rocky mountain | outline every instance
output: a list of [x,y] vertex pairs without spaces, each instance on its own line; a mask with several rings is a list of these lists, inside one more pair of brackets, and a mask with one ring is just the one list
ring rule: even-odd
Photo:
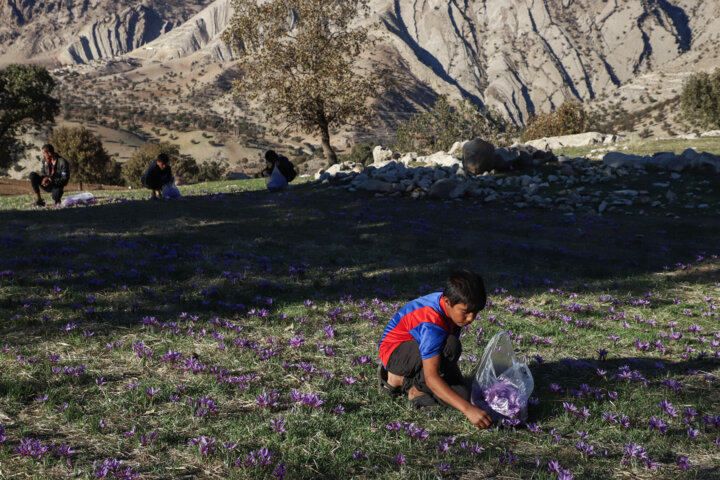
[[[606,97],[632,85],[647,91],[644,79],[654,75],[685,75],[689,72],[713,67],[720,54],[720,0],[492,0],[371,0],[372,16],[365,21],[379,40],[378,51],[383,51],[383,60],[403,69],[402,73],[435,92],[468,97],[481,105],[497,107],[517,124],[525,123],[530,115],[550,109],[571,98],[587,102]],[[219,39],[232,13],[231,0],[147,1],[141,4],[125,0],[9,0],[0,5],[0,65],[20,61],[70,67],[84,65],[82,72],[104,60],[129,61],[135,66],[148,62],[164,62],[191,57],[208,64],[220,62],[230,69],[234,53]],[[654,96],[670,95],[670,85],[676,90],[677,82],[654,81]]]
[[0,4],[0,65],[21,61],[46,64],[50,66],[87,63],[93,60],[112,58],[124,54],[148,43],[178,27],[207,5],[208,0],[174,1],[88,0],[53,0],[47,1],[25,0],[8,0]]

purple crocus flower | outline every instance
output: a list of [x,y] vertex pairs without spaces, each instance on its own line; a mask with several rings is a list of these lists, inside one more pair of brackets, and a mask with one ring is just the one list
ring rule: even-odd
[[277,419],[270,419],[271,427],[276,433],[281,434],[285,433],[286,429],[286,425],[284,419],[284,417],[281,417]]
[[680,467],[681,471],[685,471],[691,467],[689,457],[685,456],[679,456],[676,462],[676,465]]

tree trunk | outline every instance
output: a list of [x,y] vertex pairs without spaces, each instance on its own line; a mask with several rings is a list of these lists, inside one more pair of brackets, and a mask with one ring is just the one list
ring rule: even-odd
[[337,156],[330,143],[330,136],[329,129],[327,124],[320,126],[321,136],[321,143],[323,150],[325,158],[328,162],[329,166],[333,165],[337,163]]

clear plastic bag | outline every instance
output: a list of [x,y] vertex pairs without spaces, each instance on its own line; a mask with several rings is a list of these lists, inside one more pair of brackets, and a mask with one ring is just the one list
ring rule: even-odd
[[162,188],[162,194],[163,198],[168,199],[176,199],[181,198],[181,194],[174,182],[169,182],[171,183],[164,184]]
[[288,182],[284,176],[280,171],[277,166],[275,166],[267,183],[267,189],[273,192],[280,191],[284,189],[288,186]]
[[72,195],[65,198],[60,204],[64,207],[73,206],[75,205],[92,203],[92,202],[96,201],[94,195],[89,192],[83,192],[83,193]]
[[502,416],[523,420],[527,419],[527,404],[534,388],[534,381],[530,371],[526,364],[516,359],[510,339],[506,332],[502,331],[496,334],[487,345],[473,379],[471,403],[487,411],[488,408],[492,410],[491,415],[497,421],[497,415],[492,415],[493,412]]

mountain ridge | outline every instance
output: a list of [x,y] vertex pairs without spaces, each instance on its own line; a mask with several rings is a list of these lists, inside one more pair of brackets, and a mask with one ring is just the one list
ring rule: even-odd
[[[684,74],[714,65],[720,54],[720,19],[711,13],[720,11],[720,0],[707,0],[700,5],[692,0],[474,0],[427,0],[423,1],[371,0],[372,15],[364,21],[394,64],[406,67],[405,73],[439,94],[470,98],[478,105],[497,108],[516,124],[524,124],[532,115],[550,110],[568,100],[590,102],[617,95],[625,87],[640,82],[649,74]],[[70,0],[58,1],[8,0],[0,9],[0,65],[17,60],[83,71],[102,71],[104,61],[168,63],[188,57],[203,64],[219,63],[224,70],[232,69],[235,54],[220,38],[232,15],[231,0],[135,3],[125,0]],[[654,86],[660,99],[677,93],[659,83]],[[372,60],[364,59],[364,68],[373,69]],[[53,23],[45,17],[54,16]]]

